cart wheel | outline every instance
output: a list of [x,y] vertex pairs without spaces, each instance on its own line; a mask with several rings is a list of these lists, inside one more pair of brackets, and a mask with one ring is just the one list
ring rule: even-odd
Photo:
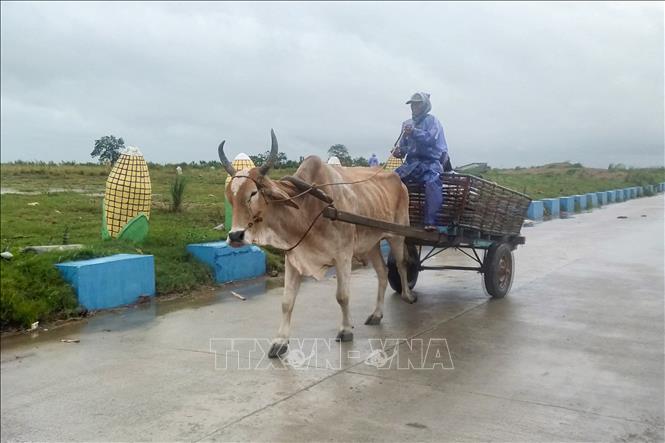
[[495,243],[489,248],[483,264],[484,270],[484,278],[485,288],[492,298],[503,298],[510,290],[512,284],[514,272],[514,264],[513,255],[510,246],[505,243]]
[[[413,245],[406,245],[407,257],[407,279],[410,290],[415,287],[420,269],[419,268],[420,265],[418,249]],[[388,267],[388,280],[391,288],[399,294],[402,294],[402,286],[401,281],[394,257],[391,251],[388,257],[387,265]]]

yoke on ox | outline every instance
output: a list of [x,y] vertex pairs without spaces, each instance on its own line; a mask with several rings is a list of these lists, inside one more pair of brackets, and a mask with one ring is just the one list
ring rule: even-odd
[[[388,271],[380,250],[380,241],[385,238],[389,243],[396,262],[402,285],[402,298],[410,303],[417,301],[409,289],[405,259],[404,237],[375,228],[333,221],[320,215],[333,204],[336,209],[399,225],[409,226],[408,195],[407,189],[396,174],[368,168],[345,169],[324,164],[317,156],[307,156],[293,177],[272,181],[266,174],[277,159],[278,145],[275,132],[271,130],[272,144],[270,154],[263,166],[236,172],[224,153],[224,140],[219,146],[218,151],[221,163],[232,178],[224,192],[233,209],[232,223],[227,242],[234,247],[252,243],[272,246],[286,251],[284,288],[281,325],[269,351],[269,357],[274,358],[287,352],[291,325],[291,316],[302,277],[312,276],[319,280],[323,278],[327,269],[334,266],[337,273],[337,287],[336,298],[341,309],[342,318],[337,337],[338,342],[353,340],[352,322],[349,310],[350,278],[354,256],[371,263],[377,274],[378,284],[376,307],[364,324],[378,325],[383,317],[383,304],[388,278]],[[323,185],[328,203],[306,191],[307,184]]]

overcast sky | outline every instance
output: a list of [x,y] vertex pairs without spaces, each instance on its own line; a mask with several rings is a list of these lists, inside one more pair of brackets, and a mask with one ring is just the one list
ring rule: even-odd
[[414,91],[431,92],[432,112],[443,124],[453,163],[487,162],[496,167],[528,166],[567,160],[601,168],[613,162],[641,166],[664,165],[664,3],[377,3],[173,3],[1,2],[1,161],[18,160],[90,161],[94,140],[110,133],[141,149],[147,160],[161,163],[217,159],[216,148],[226,138],[228,155],[261,153],[269,147],[269,129],[274,127],[282,150],[292,159],[311,154],[323,156],[332,144],[343,143],[354,157],[374,153],[384,159],[411,111],[405,102]]

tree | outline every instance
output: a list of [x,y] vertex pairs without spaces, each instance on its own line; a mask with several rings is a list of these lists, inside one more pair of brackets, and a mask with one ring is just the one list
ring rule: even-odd
[[[280,169],[284,168],[288,164],[288,160],[287,155],[283,152],[278,152],[277,157],[273,165],[273,169]],[[251,155],[250,158],[256,166],[261,166],[270,156],[270,151],[267,151],[263,154],[259,154],[255,156]]]
[[250,159],[251,159],[255,166],[262,166],[266,158],[265,154],[258,154],[256,155],[249,155]]
[[359,157],[357,157],[352,160],[352,165],[355,166],[367,167],[369,164],[368,160],[365,158],[361,156]]
[[340,161],[343,166],[352,166],[352,160],[350,156],[347,148],[342,144],[335,144],[328,149],[328,153],[329,157],[332,156],[336,156]]
[[120,156],[120,150],[125,148],[123,138],[117,138],[112,135],[109,136],[105,136],[95,141],[93,150],[91,154],[92,157],[99,157],[99,162],[102,163],[109,162],[113,164],[117,161]]

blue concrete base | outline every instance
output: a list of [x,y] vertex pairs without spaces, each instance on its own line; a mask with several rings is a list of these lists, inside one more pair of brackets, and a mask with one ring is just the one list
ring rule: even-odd
[[616,190],[615,193],[615,200],[616,202],[620,202],[624,201],[624,194],[622,190]]
[[573,196],[568,196],[570,197],[560,197],[559,202],[560,200],[560,210],[563,212],[571,213],[575,212],[575,200]]
[[255,278],[265,274],[266,270],[266,257],[264,252],[258,247],[253,245],[240,248],[233,248],[223,242],[218,242],[198,244],[191,244],[187,246],[187,251],[199,260],[205,263],[213,269],[214,273],[215,281],[219,283]]
[[589,208],[593,208],[598,207],[598,199],[596,193],[588,193],[587,195],[586,193],[587,201],[587,207]]
[[548,214],[553,217],[558,217],[560,213],[560,199],[558,198],[550,198],[548,199],[544,199],[542,200],[544,208],[546,209]]
[[608,196],[607,192],[598,192],[596,193],[598,204],[602,206],[602,205],[606,205],[608,202]]
[[385,240],[381,240],[380,245],[381,252],[384,259],[386,261],[390,253],[390,247],[389,243]]
[[587,199],[586,195],[575,195],[574,197],[576,206],[581,210],[585,210],[587,207]]
[[118,254],[112,256],[80,261],[61,263],[56,265],[64,279],[74,287],[80,304],[89,310],[112,308],[136,302],[139,296],[155,296],[154,259],[153,255]]
[[607,201],[608,203],[612,203],[615,202],[616,196],[616,192],[614,191],[606,191],[605,193],[607,196]]
[[528,208],[527,217],[532,220],[539,220],[543,218],[544,209],[543,202],[535,200],[531,202]]
[[630,199],[630,190],[626,188],[622,190],[623,194],[623,200],[625,201],[629,199]]

